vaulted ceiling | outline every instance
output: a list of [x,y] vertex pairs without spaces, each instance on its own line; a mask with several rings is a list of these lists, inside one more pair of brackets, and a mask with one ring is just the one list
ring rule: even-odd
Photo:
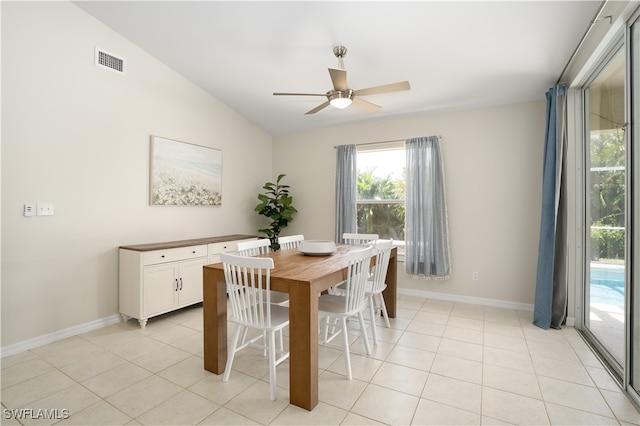
[[[272,135],[281,135],[369,120],[378,120],[410,114],[420,114],[542,100],[547,89],[554,85],[600,6],[601,1],[358,1],[354,2],[268,1],[76,1],[75,4]],[[338,68],[338,60],[332,51],[335,45],[345,45],[348,51],[344,59],[348,87],[354,90],[408,80],[411,90],[362,97],[382,107],[378,112],[368,113],[353,105],[342,110],[329,106],[314,114],[304,114],[327,99],[319,96],[273,96],[273,92],[325,93],[333,88],[328,68]]]

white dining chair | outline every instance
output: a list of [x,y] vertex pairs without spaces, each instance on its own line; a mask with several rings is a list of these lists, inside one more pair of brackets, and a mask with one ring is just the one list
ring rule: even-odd
[[[239,242],[237,245],[237,253],[242,256],[257,256],[265,254],[271,251],[270,247],[271,243],[270,239],[265,238],[263,239],[259,239],[248,241]],[[287,293],[275,291],[271,290],[271,303],[286,305],[289,299],[289,297]]]
[[298,235],[285,236],[277,238],[280,245],[280,249],[283,250],[294,249],[299,247],[301,242],[305,239],[303,234],[296,234]]
[[[391,251],[393,248],[393,240],[378,240],[375,242],[373,256],[375,259],[375,264],[370,269],[370,274],[365,287],[365,295],[369,310],[369,321],[372,331],[373,343],[377,346],[377,320],[379,316],[383,316],[386,328],[390,328],[390,323],[386,306],[382,293],[387,287],[385,281],[388,268]],[[345,293],[345,282],[333,287],[333,294],[340,295]]]
[[369,234],[349,233],[343,233],[343,240],[345,244],[354,245],[369,245],[374,244],[379,237],[379,235],[373,233]]
[[[247,241],[237,243],[237,254],[244,256],[259,256],[270,252],[271,241],[266,238]],[[284,306],[288,306],[289,298],[288,293],[271,290],[269,290],[270,294],[270,302],[277,305]],[[280,348],[283,348],[283,337],[282,330],[279,331],[279,338]],[[245,329],[242,339],[243,344],[245,342],[247,334],[247,329]],[[266,357],[266,352],[263,353]]]
[[[282,349],[276,350],[275,333],[280,332],[289,325],[289,308],[271,303],[269,291],[263,291],[263,288],[270,289],[270,273],[274,266],[273,259],[269,258],[242,256],[229,253],[221,253],[220,258],[223,264],[226,285],[231,311],[229,321],[237,324],[232,340],[223,377],[223,382],[228,382],[236,353],[250,346],[256,346],[266,351],[268,355],[269,371],[270,395],[271,400],[277,400],[276,366],[289,358],[289,352]],[[248,329],[253,329],[260,332],[259,336],[246,341],[239,342],[240,333]],[[262,345],[256,343],[262,338]]]
[[[353,316],[359,319],[361,336],[367,355],[371,353],[365,326],[363,312],[367,307],[365,295],[365,288],[373,248],[369,247],[353,250],[346,254],[348,262],[347,277],[345,284],[345,291],[343,295],[322,294],[318,300],[319,322],[325,321],[325,334],[324,343],[326,344],[342,333],[344,355],[348,380],[352,379],[349,338],[347,328],[347,320]],[[339,328],[332,324],[332,333],[329,335],[329,326],[333,319],[340,323]]]

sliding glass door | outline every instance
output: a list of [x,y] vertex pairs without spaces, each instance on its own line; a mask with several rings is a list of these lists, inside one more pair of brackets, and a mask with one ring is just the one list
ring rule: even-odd
[[585,120],[586,124],[585,171],[585,224],[585,313],[584,324],[618,376],[622,377],[625,360],[626,304],[626,173],[627,149],[625,102],[626,84],[625,80],[626,66],[624,46],[620,46],[603,64],[585,89]]
[[630,328],[627,335],[630,342],[628,354],[629,366],[626,379],[629,385],[633,390],[629,392],[640,406],[640,256],[640,138],[640,18],[632,25],[630,38],[631,56],[631,85],[632,89],[631,102],[632,122],[636,124],[632,126],[629,156],[631,160],[629,168],[630,173],[628,181],[630,186],[629,214],[627,222],[630,230],[630,235],[628,256],[631,260],[632,267],[627,275],[630,281],[628,287],[630,291],[628,299],[630,313],[629,318]]
[[640,12],[637,12],[626,35],[602,62],[583,88],[584,134],[584,244],[583,329],[584,334],[632,398],[640,406],[640,142]]

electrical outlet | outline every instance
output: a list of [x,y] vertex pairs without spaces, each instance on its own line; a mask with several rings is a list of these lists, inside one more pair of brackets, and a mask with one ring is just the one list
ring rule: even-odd
[[478,281],[479,279],[479,272],[475,271],[472,274],[472,278],[474,281]]
[[38,202],[36,208],[36,212],[37,216],[44,216],[53,215],[53,203],[45,202]]

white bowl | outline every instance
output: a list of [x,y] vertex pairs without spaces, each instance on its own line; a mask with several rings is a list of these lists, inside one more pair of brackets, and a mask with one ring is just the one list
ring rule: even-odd
[[328,255],[336,252],[336,246],[334,242],[329,240],[302,240],[300,246],[299,251],[307,255]]

